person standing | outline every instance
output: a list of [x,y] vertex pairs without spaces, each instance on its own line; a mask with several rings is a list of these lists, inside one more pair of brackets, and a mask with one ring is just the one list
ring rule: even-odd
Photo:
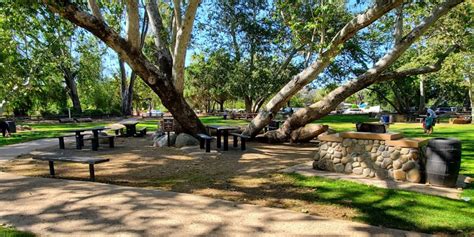
[[431,115],[433,114],[427,113],[427,116],[423,124],[424,132],[425,133],[429,135],[431,135],[433,131],[434,124],[434,120],[435,118]]

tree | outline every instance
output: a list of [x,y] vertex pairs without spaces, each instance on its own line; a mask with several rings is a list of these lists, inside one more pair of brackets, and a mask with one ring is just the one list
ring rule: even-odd
[[281,128],[275,131],[267,132],[266,137],[273,141],[286,141],[293,133],[298,134],[305,129],[305,125],[328,114],[347,98],[357,92],[375,83],[416,75],[432,72],[440,70],[442,63],[448,55],[458,48],[455,46],[449,47],[444,53],[440,53],[438,59],[434,64],[416,68],[403,69],[384,72],[418,39],[441,17],[447,14],[453,8],[463,2],[462,0],[448,0],[436,6],[432,12],[421,20],[409,33],[400,38],[388,52],[375,63],[373,67],[346,84],[339,87],[330,93],[322,100],[298,111],[289,118],[285,122]]
[[364,13],[358,15],[348,22],[343,28],[338,31],[327,46],[320,50],[320,53],[316,61],[292,78],[265,106],[258,116],[252,120],[248,127],[245,129],[244,134],[254,136],[266,126],[276,114],[290,99],[294,95],[306,85],[312,81],[330,64],[332,59],[336,57],[340,52],[344,43],[350,39],[360,30],[366,27],[392,9],[400,5],[403,1],[397,0],[389,1],[378,2]]
[[[129,28],[127,39],[122,38],[119,33],[112,29],[100,15],[100,11],[92,10],[93,15],[83,10],[83,6],[79,6],[68,1],[57,2],[48,0],[42,2],[53,12],[57,13],[74,24],[83,28],[95,35],[118,54],[131,68],[160,98],[164,106],[171,112],[183,131],[193,134],[206,131],[204,126],[184,98],[182,93],[184,69],[184,61],[197,8],[200,2],[199,0],[190,0],[184,15],[181,12],[181,1],[174,1],[174,29],[176,34],[167,35],[159,9],[155,1],[148,1],[146,7],[147,12],[154,35],[156,51],[156,65],[138,48],[140,42],[139,29],[138,8],[134,6],[134,1],[127,1],[127,16]],[[174,49],[171,55],[170,47]],[[88,5],[98,5],[93,3]]]

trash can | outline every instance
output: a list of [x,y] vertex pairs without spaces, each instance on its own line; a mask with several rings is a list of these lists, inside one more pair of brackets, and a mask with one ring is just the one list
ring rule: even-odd
[[11,133],[16,133],[16,125],[15,121],[6,121],[7,125],[8,124],[10,134]]
[[451,187],[455,187],[460,169],[462,148],[461,142],[459,140],[451,138],[434,138],[429,141],[427,146],[426,155],[426,181],[431,184],[436,186]]

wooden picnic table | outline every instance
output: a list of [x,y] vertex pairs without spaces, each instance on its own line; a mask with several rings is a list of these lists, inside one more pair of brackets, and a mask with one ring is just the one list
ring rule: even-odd
[[240,130],[240,128],[235,126],[231,126],[215,125],[208,125],[207,127],[209,131],[209,135],[210,133],[211,128],[212,129],[216,130],[217,142],[216,141],[217,148],[221,148],[221,134],[223,137],[223,141],[224,143],[223,150],[226,151],[228,150],[228,143],[229,131]]
[[83,136],[81,133],[83,132],[92,131],[94,139],[92,141],[97,148],[99,147],[99,142],[98,140],[99,136],[99,132],[106,129],[104,126],[97,126],[99,127],[87,128],[82,128],[78,129],[68,130],[68,132],[73,132],[75,133],[76,143],[76,149],[82,149],[82,148],[84,145]]
[[134,136],[136,133],[136,125],[140,122],[138,121],[124,121],[119,123],[123,125],[126,127],[126,132],[125,136],[130,137],[130,136]]

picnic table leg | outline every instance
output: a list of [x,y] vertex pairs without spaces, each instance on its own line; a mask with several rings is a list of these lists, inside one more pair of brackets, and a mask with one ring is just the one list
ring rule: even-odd
[[228,149],[228,131],[226,130],[224,130],[224,136],[223,134],[224,142],[224,151],[227,151]]
[[53,161],[49,161],[48,160],[49,164],[50,175],[53,177],[55,176],[54,163]]
[[217,139],[216,144],[217,148],[221,148],[221,131],[219,130],[218,129],[216,133]]
[[95,175],[94,168],[94,164],[89,164],[90,178],[91,181],[95,181]]
[[75,135],[76,141],[76,149],[80,149],[79,150],[82,148],[81,143],[82,138],[81,140],[81,134],[76,132],[76,137]]
[[201,138],[199,139],[200,143],[200,149],[204,149],[204,145],[205,143],[204,139]]
[[134,136],[136,133],[136,125],[132,125],[134,126],[131,126],[131,136]]
[[241,148],[242,152],[244,150],[246,150],[246,138],[241,137]]
[[97,151],[98,150],[98,146],[99,142],[98,143],[98,138],[93,137],[92,140],[92,149],[93,151]]
[[99,131],[97,130],[93,130],[93,135],[94,139],[92,140],[93,146],[94,147],[95,145],[96,150],[98,149],[99,145]]
[[211,140],[210,139],[206,139],[206,152],[210,152],[210,148],[211,144],[210,146]]
[[238,140],[237,136],[233,135],[233,147],[237,147],[238,145],[238,141],[237,138]]
[[61,149],[65,149],[64,137],[60,137],[58,138],[59,140],[59,148]]

